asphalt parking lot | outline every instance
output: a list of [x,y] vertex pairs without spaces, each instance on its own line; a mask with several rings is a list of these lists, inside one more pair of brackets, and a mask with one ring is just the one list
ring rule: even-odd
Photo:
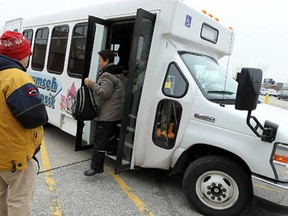
[[277,99],[277,97],[271,96],[268,97],[261,95],[260,94],[259,99],[260,101],[264,103],[268,102],[267,103],[267,104],[279,107],[279,108],[288,109],[288,100],[280,99],[282,100]]
[[[176,176],[167,178],[167,171],[151,169],[145,169],[137,171],[130,171],[115,175],[113,171],[114,161],[108,158],[106,160],[103,174],[90,177],[83,176],[83,172],[90,166],[91,150],[87,150],[78,152],[74,152],[74,137],[66,134],[52,126],[45,128],[45,147],[41,149],[41,155],[38,156],[40,160],[41,168],[37,180],[35,195],[33,203],[33,216],[45,216],[51,215],[60,216],[64,215],[71,216],[92,216],[97,215],[104,216],[137,216],[145,215],[150,216],[163,215],[172,216],[189,215],[196,216],[200,215],[193,210],[183,195],[181,185],[181,178]],[[49,162],[46,158],[49,157]]]

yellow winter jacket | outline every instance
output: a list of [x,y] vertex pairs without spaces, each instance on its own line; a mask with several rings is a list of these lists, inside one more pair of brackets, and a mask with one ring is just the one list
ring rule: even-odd
[[34,82],[30,76],[24,72],[25,70],[18,62],[0,55],[0,170],[10,170],[13,172],[17,170],[24,170],[27,166],[27,162],[31,160],[37,147],[41,144],[43,137],[43,129],[42,125],[46,123],[48,119],[45,106],[42,102],[42,100],[37,88],[34,83]]

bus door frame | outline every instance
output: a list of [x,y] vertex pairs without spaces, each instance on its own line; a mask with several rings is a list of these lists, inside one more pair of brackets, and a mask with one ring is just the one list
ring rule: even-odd
[[[124,110],[122,121],[121,120],[120,138],[118,146],[116,162],[114,171],[116,174],[130,169],[131,165],[131,161],[133,160],[133,149],[134,145],[135,131],[136,123],[132,127],[129,124],[129,119],[131,122],[132,110],[132,105],[134,106],[132,99],[132,94],[134,78],[137,68],[137,57],[139,54],[139,49],[141,46],[140,41],[141,33],[143,21],[147,20],[151,21],[152,34],[150,39],[148,35],[148,38],[150,43],[149,48],[147,55],[148,55],[147,61],[148,61],[151,44],[154,33],[154,29],[155,25],[156,15],[144,10],[140,8],[137,12],[134,28],[132,41],[131,52],[129,61],[128,76],[126,91]],[[134,116],[136,122],[138,112],[136,111],[136,116]],[[136,105],[136,110],[138,110],[139,104]],[[131,136],[131,132],[133,133],[134,130],[134,135]],[[127,140],[132,141],[127,143]]]

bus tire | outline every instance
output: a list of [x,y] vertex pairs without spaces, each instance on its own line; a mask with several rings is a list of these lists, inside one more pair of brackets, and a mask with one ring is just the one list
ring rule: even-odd
[[251,203],[253,195],[252,192],[252,186],[250,177],[244,169],[228,157],[213,155],[215,156],[204,156],[192,162],[187,169],[184,175],[183,182],[183,187],[186,197],[199,213],[212,216],[229,215],[229,216],[238,215]]

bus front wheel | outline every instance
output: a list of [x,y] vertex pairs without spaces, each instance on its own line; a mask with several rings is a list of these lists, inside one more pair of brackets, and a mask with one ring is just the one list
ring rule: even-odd
[[246,173],[244,169],[228,157],[220,156],[204,156],[192,162],[187,169],[184,175],[183,182],[183,187],[185,195],[197,211],[205,215],[217,216],[226,215],[232,216],[233,215],[238,215],[251,203],[252,197],[252,190],[251,181],[248,174]]

